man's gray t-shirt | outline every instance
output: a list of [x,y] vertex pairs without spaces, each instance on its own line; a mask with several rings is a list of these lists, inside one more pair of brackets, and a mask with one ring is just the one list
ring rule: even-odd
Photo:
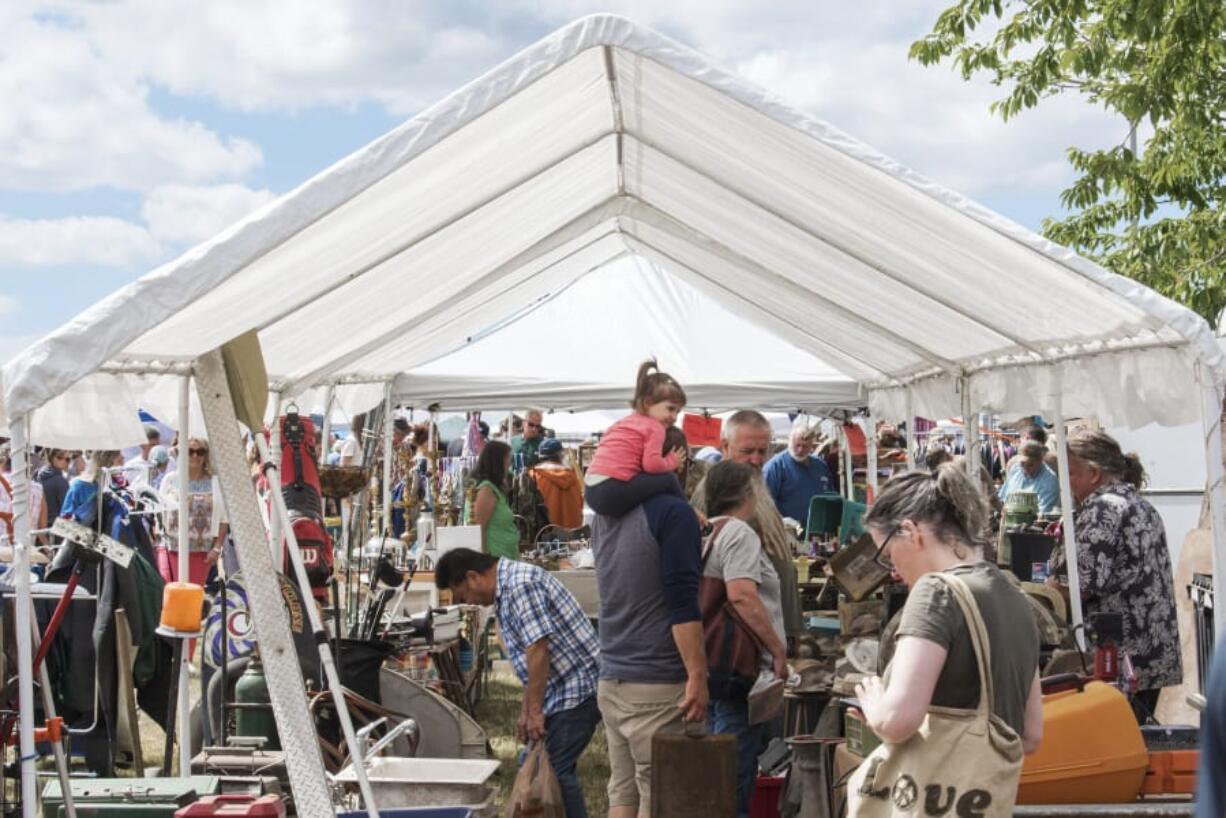
[[732,580],[749,579],[757,584],[758,592],[773,627],[780,641],[785,641],[781,586],[778,574],[763,550],[759,536],[748,524],[737,518],[713,518],[712,523],[718,524],[720,520],[726,520],[712,546],[704,568],[704,576],[719,578],[726,583]]
[[[970,589],[983,618],[988,636],[995,699],[993,711],[1021,735],[1023,731],[1025,707],[1038,665],[1039,655],[1039,634],[1029,602],[995,565],[980,561],[972,565],[958,566],[947,571],[962,579]],[[957,600],[946,584],[932,576],[923,576],[910,591],[895,638],[882,645],[879,666],[884,667],[893,656],[897,640],[904,636],[922,638],[945,647],[948,654],[933,694],[932,705],[969,709],[977,708],[980,696],[978,666],[967,624]]]

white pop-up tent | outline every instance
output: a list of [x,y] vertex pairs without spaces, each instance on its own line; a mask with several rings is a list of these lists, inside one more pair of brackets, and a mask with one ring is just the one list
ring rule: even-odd
[[[324,388],[348,408],[445,396],[453,409],[537,402],[560,408],[595,405],[630,379],[623,360],[610,373],[558,366],[565,379],[543,381],[541,357],[500,350],[490,327],[532,321],[538,303],[626,255],[637,256],[843,377],[844,387],[815,368],[809,386],[770,366],[792,352],[763,356],[761,373],[737,373],[740,387],[790,382],[786,405],[808,408],[865,394],[874,415],[885,417],[968,415],[978,409],[1010,414],[1095,415],[1111,426],[1205,422],[1219,584],[1225,563],[1219,419],[1226,365],[1207,325],[1197,315],[1128,279],[1121,278],[916,174],[824,123],[801,114],[680,44],[614,16],[593,16],[564,27],[216,237],[99,303],[3,367],[3,396],[14,435],[53,444],[87,425],[118,428],[133,406],[173,406],[181,384],[209,351],[246,332],[257,330],[274,389],[287,398]],[[604,360],[589,339],[641,334],[646,323],[621,325],[612,308],[589,315],[579,331],[552,346],[569,361]],[[718,383],[686,383],[713,406],[742,402],[747,392],[719,394]],[[1018,292],[1042,292],[1042,306],[1025,312],[1000,309]],[[607,291],[629,301],[645,295],[611,274]],[[667,366],[678,371],[700,355],[675,334],[683,360]]]

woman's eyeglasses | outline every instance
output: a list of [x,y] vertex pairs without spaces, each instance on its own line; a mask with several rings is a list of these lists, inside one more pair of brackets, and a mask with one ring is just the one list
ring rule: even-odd
[[886,550],[892,538],[902,530],[899,527],[892,530],[883,541],[873,556],[873,562],[882,568],[889,570],[893,570],[893,564]]
[[200,456],[202,457],[207,455],[209,450],[205,448],[188,448],[188,454],[192,456]]

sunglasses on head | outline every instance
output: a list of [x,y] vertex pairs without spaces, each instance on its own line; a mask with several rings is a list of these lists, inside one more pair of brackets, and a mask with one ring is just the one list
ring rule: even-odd
[[189,455],[194,455],[203,456],[207,455],[209,450],[206,448],[189,448],[188,451]]

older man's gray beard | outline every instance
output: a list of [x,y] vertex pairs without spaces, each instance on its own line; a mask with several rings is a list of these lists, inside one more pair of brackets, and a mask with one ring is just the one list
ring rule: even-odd
[[803,457],[799,456],[789,447],[788,452],[792,459],[799,463],[806,463],[810,459],[811,455],[807,454]]

